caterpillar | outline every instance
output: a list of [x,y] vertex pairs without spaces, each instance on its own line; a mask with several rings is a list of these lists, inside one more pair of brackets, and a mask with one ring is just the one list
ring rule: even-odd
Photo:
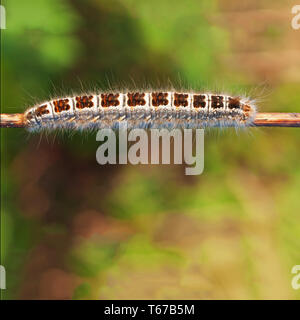
[[109,128],[118,128],[123,121],[127,122],[128,128],[200,128],[229,126],[238,127],[251,126],[254,120],[256,112],[255,104],[247,99],[220,94],[173,92],[156,91],[154,92],[103,92],[103,93],[60,98],[45,102],[26,110],[23,119],[25,126],[31,131],[46,129],[75,129],[79,130]]

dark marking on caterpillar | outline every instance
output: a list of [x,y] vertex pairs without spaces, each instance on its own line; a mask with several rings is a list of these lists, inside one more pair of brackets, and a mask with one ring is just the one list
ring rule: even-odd
[[205,108],[207,105],[206,96],[204,95],[194,95],[193,98],[193,107],[196,108]]
[[240,100],[239,98],[235,98],[229,97],[228,100],[228,108],[231,109],[240,109]]
[[49,114],[50,114],[50,112],[47,108],[47,107],[46,103],[45,105],[42,105],[36,108],[35,113],[36,116],[41,117],[44,115]]
[[68,111],[70,109],[69,100],[67,97],[66,99],[54,100],[53,103],[54,107],[54,111],[57,113],[59,113],[63,111]]
[[137,92],[138,93],[128,93],[127,96],[127,105],[131,107],[138,106],[142,106],[146,105],[146,101],[144,97],[145,97],[145,93],[141,93]]
[[187,107],[188,105],[188,94],[176,93],[174,93],[174,103],[175,107],[184,106],[182,107]]
[[211,98],[211,108],[216,109],[225,107],[224,106],[224,102],[223,104],[224,97],[219,95],[220,96],[212,95]]
[[168,94],[169,93],[157,92],[153,92],[152,95],[152,106],[158,107],[159,106],[164,106],[168,105],[169,102],[167,98]]
[[101,105],[103,108],[110,107],[114,107],[119,106],[120,102],[118,99],[119,95],[120,94],[115,94],[112,93],[108,94],[101,94]]
[[91,95],[89,96],[77,96],[75,97],[76,103],[75,105],[77,109],[92,108],[94,105],[93,100],[92,102],[93,96]]

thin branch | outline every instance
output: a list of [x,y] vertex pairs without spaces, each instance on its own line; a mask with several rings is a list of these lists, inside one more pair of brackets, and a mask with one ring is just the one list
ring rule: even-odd
[[300,127],[300,113],[257,113],[254,123],[255,126],[276,127]]
[[22,113],[19,113],[15,114],[0,114],[0,127],[7,128],[20,128],[25,127],[24,116]]
[[[256,117],[254,121],[254,126],[273,127],[300,127],[300,113],[257,113]],[[24,120],[24,116],[21,112],[17,114],[0,114],[0,127],[5,128],[22,128],[26,127]]]

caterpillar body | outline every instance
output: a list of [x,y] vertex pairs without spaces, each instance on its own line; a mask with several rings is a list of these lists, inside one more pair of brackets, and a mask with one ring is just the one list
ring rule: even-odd
[[162,91],[155,92],[105,92],[97,94],[83,95],[55,99],[35,106],[26,110],[24,114],[24,124],[31,131],[46,129],[75,129],[79,130],[109,128],[119,128],[125,120],[129,128],[195,128],[218,127],[237,127],[252,126],[256,113],[256,107],[250,100],[221,94],[201,93],[193,93]]

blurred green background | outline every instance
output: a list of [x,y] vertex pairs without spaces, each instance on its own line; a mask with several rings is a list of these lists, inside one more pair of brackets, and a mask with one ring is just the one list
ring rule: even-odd
[[[300,130],[291,128],[253,128],[243,132],[213,130],[205,134],[205,169],[201,176],[185,176],[184,165],[98,166],[95,157],[98,144],[94,134],[56,135],[31,135],[20,129],[1,129],[1,145],[1,262],[7,271],[7,290],[1,291],[3,299],[233,299],[300,299],[300,291],[293,290],[291,268],[300,262],[300,147]],[[218,89],[234,93],[243,93],[257,97],[260,110],[300,112],[299,94],[300,74],[300,32],[291,28],[291,9],[293,1],[261,1],[189,0],[183,1],[159,0],[2,0],[6,10],[7,29],[2,31],[2,65],[1,112],[21,112],[27,107],[50,97],[88,90],[107,89],[113,84],[121,87],[172,84],[197,90]]]

